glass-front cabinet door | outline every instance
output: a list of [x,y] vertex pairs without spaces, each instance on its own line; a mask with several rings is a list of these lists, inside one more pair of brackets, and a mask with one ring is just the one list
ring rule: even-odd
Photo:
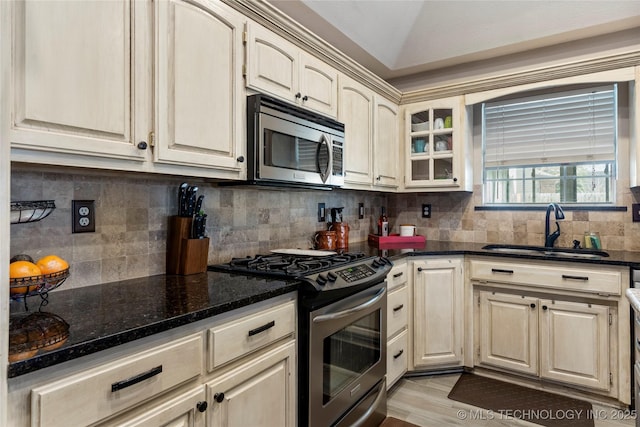
[[407,135],[405,179],[405,188],[409,191],[413,189],[424,189],[449,191],[466,190],[464,179],[467,171],[467,166],[464,158],[467,144],[467,139],[461,116],[464,106],[462,97],[454,97],[441,100],[418,103],[406,106],[405,115],[405,135]]

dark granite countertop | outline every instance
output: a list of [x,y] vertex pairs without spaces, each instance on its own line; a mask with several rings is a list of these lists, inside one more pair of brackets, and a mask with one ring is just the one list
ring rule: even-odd
[[8,377],[14,377],[93,353],[232,310],[297,290],[299,281],[287,281],[215,272],[209,272],[187,276],[173,276],[159,275],[75,289],[62,289],[50,293],[47,305],[40,306],[40,297],[29,297],[27,301],[29,312],[25,310],[24,301],[12,301],[10,305],[10,319],[20,319],[30,313],[39,311],[56,315],[69,324],[69,337],[60,348],[49,351],[40,350],[34,357],[11,363],[8,368]]
[[[75,289],[61,289],[51,293],[46,306],[38,307],[41,300],[37,297],[28,297],[29,312],[40,311],[57,315],[70,325],[68,338],[61,347],[48,351],[41,350],[33,357],[11,363],[8,368],[8,377],[15,377],[148,336],[290,292],[298,290],[298,282],[216,272],[187,276],[171,276],[159,275]],[[526,259],[537,259],[558,262],[567,261],[594,264],[627,266],[631,268],[640,268],[640,252],[608,251],[611,257],[597,259],[556,257],[544,255],[509,254],[481,249],[485,244],[444,242],[433,241],[416,248],[406,249],[398,248],[380,249],[365,242],[350,245],[349,252],[362,252],[370,256],[386,256],[393,260],[414,256],[435,255],[477,255]],[[10,318],[19,319],[27,314],[23,301],[12,301],[10,305]]]

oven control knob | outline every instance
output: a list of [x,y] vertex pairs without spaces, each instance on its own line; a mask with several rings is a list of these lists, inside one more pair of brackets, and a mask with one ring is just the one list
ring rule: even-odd
[[323,274],[319,274],[316,280],[316,283],[321,286],[323,286],[325,285],[327,281],[327,277]]
[[384,265],[384,263],[381,263],[381,262],[377,260],[379,259],[374,259],[372,263],[372,266],[375,268],[377,268]]
[[335,273],[331,272],[328,272],[327,275],[327,277],[330,282],[334,282],[336,281],[338,277]]

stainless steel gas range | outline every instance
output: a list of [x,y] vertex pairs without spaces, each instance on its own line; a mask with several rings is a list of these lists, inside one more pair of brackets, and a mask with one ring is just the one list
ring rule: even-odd
[[386,415],[386,288],[385,279],[393,264],[386,258],[368,257],[361,253],[348,253],[325,255],[319,251],[285,251],[287,252],[233,259],[230,263],[209,267],[215,270],[279,277],[295,277],[301,281],[299,292],[298,365],[299,388],[298,425],[314,427],[343,426],[378,426]]

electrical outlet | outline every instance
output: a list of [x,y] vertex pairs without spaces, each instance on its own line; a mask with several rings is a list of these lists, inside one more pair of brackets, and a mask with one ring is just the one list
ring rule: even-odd
[[358,206],[358,219],[364,219],[364,203],[359,203]]
[[318,222],[325,222],[326,218],[325,205],[325,203],[318,203],[318,214],[317,212],[318,218]]
[[431,204],[422,204],[422,217],[425,218],[431,218]]
[[72,200],[72,233],[95,232],[95,200]]
[[632,204],[632,216],[633,222],[640,222],[640,204]]

